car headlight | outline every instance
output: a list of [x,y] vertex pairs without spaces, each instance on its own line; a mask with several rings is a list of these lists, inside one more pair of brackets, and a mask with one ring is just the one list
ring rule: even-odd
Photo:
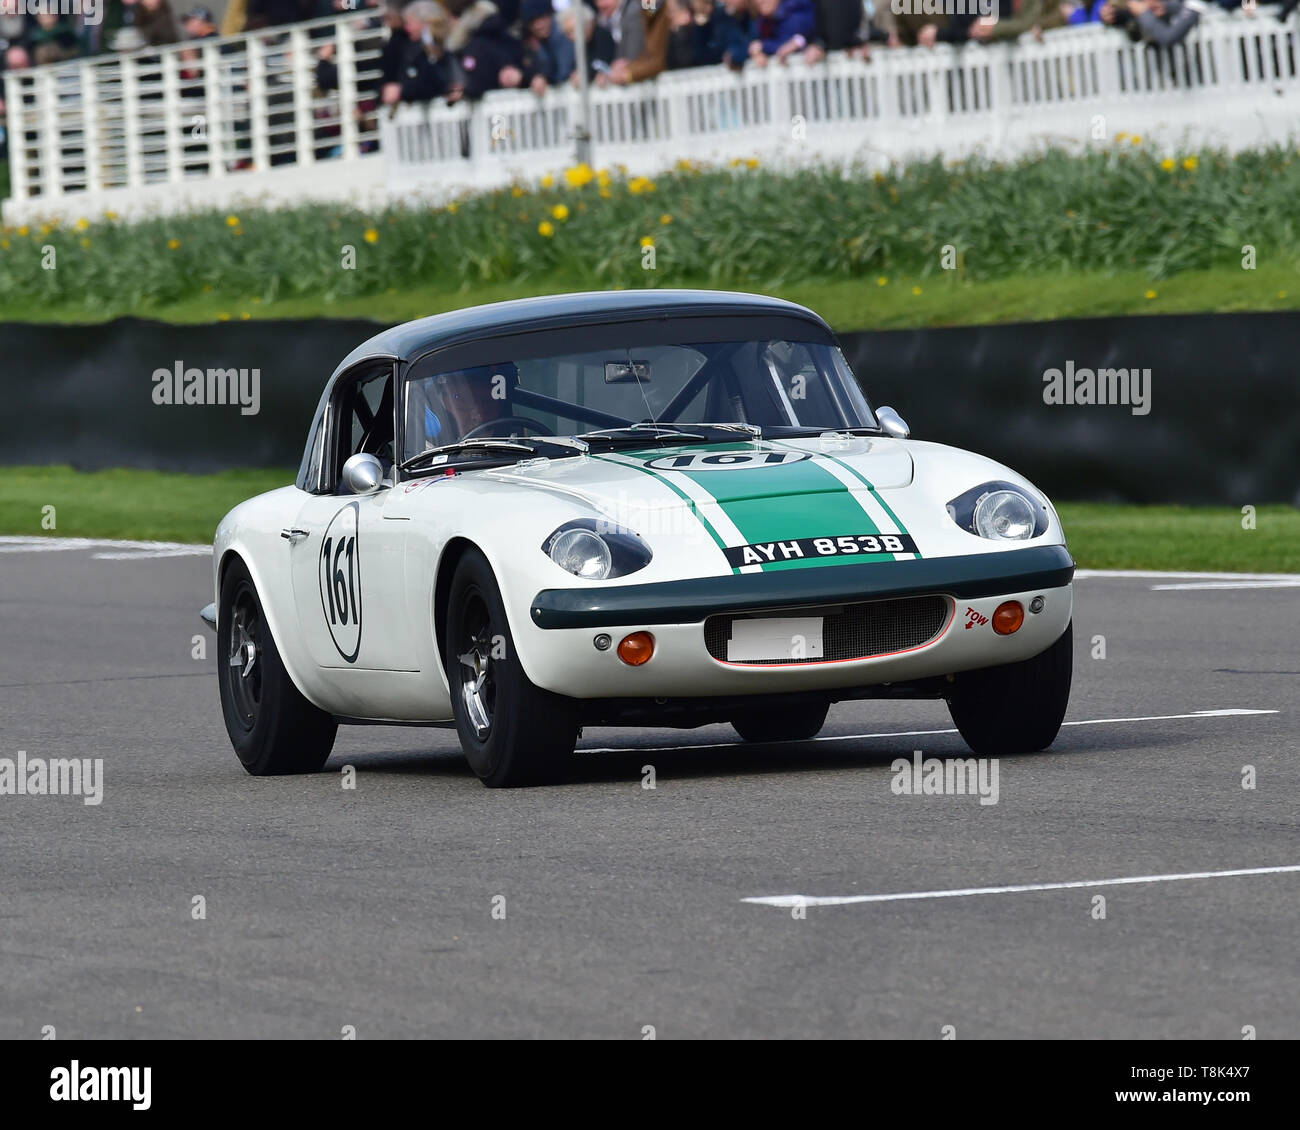
[[1014,484],[1007,482],[990,482],[973,488],[949,502],[946,508],[953,521],[969,532],[990,540],[1021,541],[1035,537],[1045,532],[1048,522],[1047,504]]
[[1007,540],[1025,540],[1033,536],[1035,521],[1034,506],[1022,495],[1014,491],[1000,490],[986,493],[976,503],[974,513],[975,530],[982,537]]
[[592,519],[580,519],[565,524],[551,534],[542,545],[542,549],[557,565],[576,576],[586,579],[599,580],[621,577],[645,567],[652,558],[652,552],[640,535],[624,527]]

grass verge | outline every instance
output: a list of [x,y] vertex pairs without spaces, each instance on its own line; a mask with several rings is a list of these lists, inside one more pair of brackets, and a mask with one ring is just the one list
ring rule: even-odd
[[[68,467],[8,467],[0,477],[0,533],[200,542],[210,542],[218,520],[239,501],[293,481],[293,471],[272,469],[232,471],[207,476],[130,470],[79,473]],[[1243,529],[1241,511],[1228,507],[1133,506],[1089,503],[1059,503],[1058,508],[1079,567],[1196,571],[1255,572],[1300,572],[1300,510],[1282,505],[1258,507],[1254,530]],[[55,530],[41,528],[46,506],[55,506]]]

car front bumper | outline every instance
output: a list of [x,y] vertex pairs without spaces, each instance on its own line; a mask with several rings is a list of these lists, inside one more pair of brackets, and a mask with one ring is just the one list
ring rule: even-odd
[[[654,584],[543,590],[534,598],[521,657],[532,681],[550,691],[581,699],[624,697],[706,698],[715,695],[829,691],[922,679],[1026,659],[1046,649],[1063,633],[1072,615],[1073,560],[1064,546],[1044,546],[965,556],[732,575]],[[816,615],[819,608],[938,595],[950,602],[946,624],[929,642],[899,651],[860,658],[754,665],[721,661],[708,652],[703,625],[710,616],[774,612]],[[653,658],[632,668],[617,657],[617,643],[628,634],[647,630],[656,638]],[[1027,609],[1023,626],[1011,635],[998,635],[992,628],[993,611],[1006,600],[1017,600]],[[598,636],[609,635],[612,644],[603,650],[594,645]],[[1041,612],[1027,611],[1036,597],[1043,597]]]

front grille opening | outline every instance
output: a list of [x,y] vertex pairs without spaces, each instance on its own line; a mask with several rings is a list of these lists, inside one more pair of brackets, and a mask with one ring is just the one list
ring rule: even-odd
[[[951,605],[948,598],[936,595],[842,605],[780,610],[743,616],[721,615],[709,617],[703,626],[707,651],[715,660],[748,666],[810,664],[874,657],[919,647],[936,638],[947,624]],[[756,659],[729,660],[728,651],[734,621],[764,618],[822,617],[822,652],[820,656],[796,658],[788,654]]]

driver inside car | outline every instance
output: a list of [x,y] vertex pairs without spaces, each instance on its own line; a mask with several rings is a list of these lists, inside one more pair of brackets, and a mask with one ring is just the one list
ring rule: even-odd
[[518,383],[518,369],[513,363],[481,366],[438,374],[424,380],[411,382],[408,389],[407,422],[407,457],[456,441],[476,432],[484,437],[510,433],[491,427],[494,422],[512,417],[511,396]]

